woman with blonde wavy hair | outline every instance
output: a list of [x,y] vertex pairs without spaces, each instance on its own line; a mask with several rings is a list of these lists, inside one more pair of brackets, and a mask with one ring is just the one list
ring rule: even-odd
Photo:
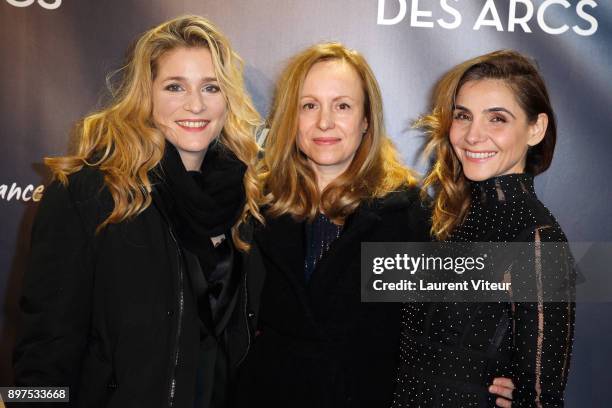
[[[449,248],[455,242],[460,249],[473,242],[495,243],[494,261],[512,290],[499,296],[499,302],[480,301],[478,296],[469,302],[410,304],[403,306],[401,366],[393,408],[454,406],[463,407],[511,406],[510,401],[494,397],[489,391],[498,391],[503,382],[510,378],[516,387],[513,393],[502,393],[518,407],[562,407],[570,363],[574,325],[574,272],[563,231],[553,216],[539,200],[535,192],[533,178],[548,169],[551,163],[556,140],[555,117],[544,81],[533,62],[516,51],[500,50],[473,58],[454,67],[443,76],[434,91],[433,110],[418,122],[429,134],[426,150],[435,155],[436,161],[424,184],[434,190],[432,234]],[[508,257],[505,251],[517,246],[498,243],[524,243]]]
[[76,151],[69,156],[45,159],[56,179],[47,189],[33,228],[31,261],[25,277],[22,302],[23,328],[14,356],[15,378],[20,386],[69,386],[71,407],[212,407],[225,405],[228,365],[223,332],[234,304],[238,280],[232,271],[235,247],[247,247],[239,238],[231,239],[232,231],[245,207],[257,217],[259,197],[254,167],[258,152],[253,133],[261,121],[243,85],[242,62],[226,38],[212,22],[197,16],[183,16],[163,23],[140,35],[120,73],[122,77],[108,107],[85,117],[76,128]]
[[[362,303],[360,299],[360,249],[362,241],[421,241],[429,239],[427,210],[421,203],[413,172],[400,163],[397,152],[385,131],[381,93],[373,72],[362,55],[338,43],[325,43],[312,46],[292,58],[278,81],[270,122],[270,129],[260,170],[262,189],[261,207],[264,223],[254,228],[251,250],[245,259],[246,291],[237,321],[247,320],[254,335],[243,346],[242,358],[234,390],[232,406],[336,407],[340,406],[381,407],[391,403],[399,342],[399,304]],[[229,339],[240,340],[236,334]]]

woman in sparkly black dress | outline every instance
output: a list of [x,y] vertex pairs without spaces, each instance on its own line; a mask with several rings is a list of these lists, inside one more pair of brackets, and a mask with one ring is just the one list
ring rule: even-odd
[[[449,242],[531,242],[535,252],[529,255],[532,265],[518,260],[507,273],[513,283],[533,291],[538,299],[532,302],[464,303],[411,303],[404,306],[402,318],[401,362],[393,407],[488,407],[509,404],[489,394],[487,385],[495,377],[510,377],[515,385],[513,407],[562,407],[572,348],[575,310],[573,299],[573,271],[566,259],[553,259],[540,249],[543,243],[565,243],[566,238],[555,218],[538,199],[534,190],[532,177],[545,171],[551,163],[556,137],[555,119],[544,83],[534,66],[528,59],[513,51],[499,51],[478,57],[457,66],[444,76],[436,88],[433,112],[420,121],[429,134],[428,149],[437,154],[437,160],[424,185],[435,189],[432,231],[437,239]],[[547,292],[566,287],[565,295],[555,302],[544,302]]]

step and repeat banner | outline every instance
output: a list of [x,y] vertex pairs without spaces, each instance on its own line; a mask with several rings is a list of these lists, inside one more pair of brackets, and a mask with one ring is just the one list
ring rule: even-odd
[[[290,56],[313,43],[330,40],[340,41],[364,54],[374,69],[383,91],[387,128],[406,162],[422,172],[428,167],[419,157],[425,138],[410,124],[426,110],[433,85],[453,64],[496,49],[511,48],[535,58],[548,85],[558,121],[558,143],[551,169],[535,179],[540,200],[554,213],[571,241],[612,242],[612,24],[612,2],[601,0],[180,0],[0,0],[0,302],[3,311],[0,320],[0,385],[11,384],[11,353],[18,321],[18,304],[22,276],[28,260],[29,233],[38,202],[49,179],[41,158],[66,153],[73,122],[102,104],[106,97],[106,75],[119,67],[132,40],[153,25],[180,14],[200,14],[212,20],[226,33],[246,63],[245,72],[248,87],[262,116],[267,114],[277,74]],[[612,380],[609,369],[612,365],[612,306],[608,303],[579,303],[578,308],[575,348],[567,394],[568,407],[606,407],[604,391]]]

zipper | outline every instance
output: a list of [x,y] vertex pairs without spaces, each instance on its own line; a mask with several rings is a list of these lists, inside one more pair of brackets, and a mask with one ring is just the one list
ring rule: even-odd
[[251,345],[250,324],[248,313],[248,301],[247,278],[247,273],[245,270],[244,277],[244,316],[246,324],[247,340],[247,347],[243,356],[238,361],[237,365],[240,365],[244,360],[248,354]]
[[172,408],[174,404],[176,385],[176,370],[178,365],[180,336],[182,329],[182,323],[184,308],[184,299],[183,278],[182,263],[181,265],[182,256],[178,242],[173,233],[171,228],[169,228],[169,232],[172,239],[176,245],[178,264],[179,290],[179,310],[177,328],[175,339],[175,346],[173,356],[173,362],[170,385],[169,384],[168,407]]

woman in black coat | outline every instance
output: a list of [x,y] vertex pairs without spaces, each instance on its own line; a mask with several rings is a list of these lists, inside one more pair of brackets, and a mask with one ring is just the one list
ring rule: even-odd
[[86,116],[77,130],[78,144],[75,155],[46,160],[56,179],[47,190],[33,228],[31,262],[25,278],[22,302],[23,330],[15,350],[14,367],[18,386],[70,386],[70,407],[211,407],[224,405],[228,372],[223,331],[236,299],[237,282],[232,271],[235,246],[245,246],[241,240],[232,241],[231,232],[245,204],[252,205],[254,174],[252,167],[258,152],[253,135],[259,118],[243,87],[241,62],[222,33],[206,19],[188,15],[164,23],[141,35],[130,56],[114,100],[105,110]]
[[[279,81],[262,168],[264,203],[262,211],[264,219],[253,228],[251,249],[244,261],[246,290],[229,334],[233,361],[239,362],[238,377],[232,394],[234,407],[267,406],[307,407],[384,407],[391,403],[399,346],[399,304],[361,303],[360,262],[361,243],[369,241],[428,241],[428,212],[421,202],[412,172],[398,162],[396,151],[384,130],[381,95],[372,71],[361,55],[335,42],[313,46],[293,58]],[[241,336],[239,331],[245,321],[251,326],[252,337]]]

